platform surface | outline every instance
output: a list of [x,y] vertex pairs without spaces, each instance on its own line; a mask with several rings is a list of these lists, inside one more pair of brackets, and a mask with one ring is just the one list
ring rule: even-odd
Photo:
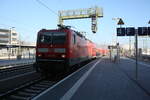
[[35,62],[35,59],[21,59],[19,60],[15,59],[11,59],[9,60],[0,60],[0,67],[11,65],[18,64],[26,63]]
[[[103,57],[105,58],[98,59],[83,67],[83,68],[69,76],[52,87],[43,92],[32,100],[49,100],[47,99],[56,100],[150,100],[149,90],[150,86],[148,85],[150,81],[150,71],[149,65],[145,64],[139,64],[139,75],[142,74],[139,77],[138,81],[135,81],[134,72],[135,72],[134,67],[135,69],[135,61],[127,58],[121,58],[119,62],[115,63],[110,61],[108,57]],[[142,72],[146,72],[143,75]],[[144,80],[147,79],[149,80]]]

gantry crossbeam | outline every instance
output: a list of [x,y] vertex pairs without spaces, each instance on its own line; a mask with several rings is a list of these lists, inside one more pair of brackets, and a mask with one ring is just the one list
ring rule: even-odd
[[95,7],[93,8],[81,9],[71,10],[67,10],[59,11],[59,24],[63,25],[63,20],[76,19],[91,18],[92,19],[91,22],[92,26],[91,24],[91,29],[93,33],[96,33],[97,29],[97,18],[99,17],[103,17],[103,12],[102,8]]

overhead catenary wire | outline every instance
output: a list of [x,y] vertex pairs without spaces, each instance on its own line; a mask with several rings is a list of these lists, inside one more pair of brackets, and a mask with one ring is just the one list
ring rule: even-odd
[[57,13],[50,8],[45,4],[39,0],[36,0],[37,2],[46,8],[51,12],[56,15],[59,15]]
[[[10,28],[14,27],[14,25],[9,25],[1,23],[0,24],[0,29],[1,27],[5,28]],[[34,32],[33,31],[24,27],[18,26],[17,27],[15,26],[15,28],[19,29],[30,32]],[[5,26],[6,27],[4,27],[4,26]]]
[[[40,0],[36,0],[40,4],[49,10],[48,10],[51,11],[53,14],[57,15],[57,13],[47,6],[47,5],[42,2]],[[0,16],[1,18],[3,18],[3,19],[7,19],[12,22],[17,24],[20,24],[20,23],[18,23],[18,21],[16,21],[16,20],[9,17],[3,17],[3,16]],[[6,24],[0,23],[0,26],[3,26],[5,29],[6,27],[10,28],[10,27],[13,27],[14,25],[6,25]],[[26,28],[22,27],[19,26],[19,27],[17,27],[15,26],[15,28],[19,28],[24,30],[27,30],[29,32],[30,31],[30,32],[34,32],[28,29],[26,29]],[[23,25],[23,26],[27,24],[25,23],[22,24],[22,22],[21,22],[21,25]],[[29,37],[28,35],[27,37]],[[5,26],[5,27],[4,26]]]
[[9,25],[2,23],[0,23],[1,26],[7,26],[8,28],[13,27],[17,28],[25,30],[32,32],[31,26],[30,29],[26,27],[30,25],[30,24],[22,22],[19,21],[13,18],[11,18],[7,16],[3,17],[5,16],[0,16],[1,19],[11,22],[14,24],[20,24],[18,25],[20,26],[16,27],[16,25],[11,25],[13,24]]
[[[23,39],[22,40],[22,41],[26,41],[27,37],[29,39],[30,38],[31,40],[31,38],[30,34],[19,34],[19,38]],[[13,27],[14,27],[14,26],[1,23],[0,24],[0,28],[5,29],[9,29]],[[25,32],[25,30],[29,32],[27,32],[25,33],[34,32],[32,31],[22,27],[15,27],[15,29],[18,28],[16,29],[21,29],[22,31],[22,28]],[[19,33],[21,33],[20,31]],[[5,26],[5,27],[4,28],[4,26]],[[18,32],[18,31],[17,30],[17,32]],[[21,36],[21,37],[20,38],[20,36]]]

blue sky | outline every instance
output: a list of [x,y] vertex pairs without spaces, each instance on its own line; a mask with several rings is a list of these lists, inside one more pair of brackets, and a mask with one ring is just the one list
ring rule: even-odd
[[[149,14],[150,8],[150,0],[40,0],[45,4],[51,9],[57,13],[59,9],[60,10],[65,10],[72,9],[85,8],[94,7],[95,5],[99,7],[102,7],[104,11],[104,17],[99,19],[98,22],[98,32],[94,35],[91,31],[91,19],[71,20],[66,20],[64,24],[73,26],[77,28],[78,30],[87,32],[86,36],[93,41],[99,44],[110,44],[111,42],[116,40],[116,30],[117,24],[116,26],[116,21],[112,20],[112,18],[120,17],[124,20],[125,24],[124,26],[132,26],[136,27],[141,26],[148,26],[148,24],[147,24],[150,19],[150,12]],[[35,0],[1,0],[0,13],[1,11],[0,18],[0,28],[6,28],[15,27],[17,31],[21,34],[21,39],[25,41],[35,42],[36,40],[37,33],[40,29],[44,28],[49,29],[57,28],[56,27],[58,23],[58,16],[53,13],[41,5]],[[125,44],[128,43],[128,37],[118,37],[117,39],[121,44]]]

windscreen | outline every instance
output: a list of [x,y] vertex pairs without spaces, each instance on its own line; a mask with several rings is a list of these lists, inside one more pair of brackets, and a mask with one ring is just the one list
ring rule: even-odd
[[66,33],[64,32],[43,32],[45,33],[40,34],[38,42],[40,43],[51,44],[64,44],[66,41]]

